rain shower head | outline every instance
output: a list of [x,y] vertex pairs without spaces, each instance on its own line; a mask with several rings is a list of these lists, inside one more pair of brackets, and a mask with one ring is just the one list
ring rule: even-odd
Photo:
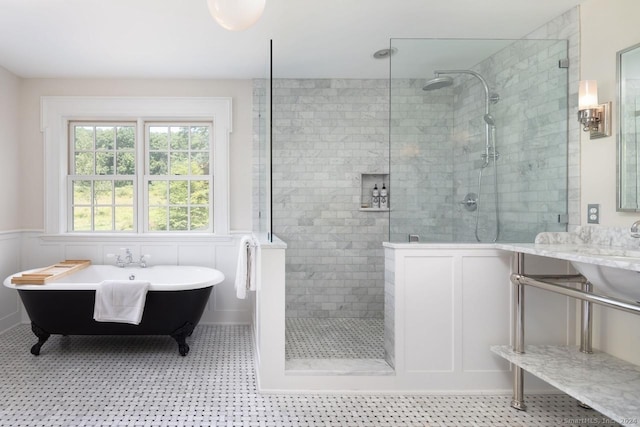
[[449,76],[437,76],[432,79],[427,81],[427,82],[423,88],[424,91],[428,91],[435,90],[450,86],[453,84],[453,78]]

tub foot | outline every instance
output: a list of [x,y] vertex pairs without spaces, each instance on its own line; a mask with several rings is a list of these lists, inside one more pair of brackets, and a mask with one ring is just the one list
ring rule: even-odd
[[187,343],[186,342],[182,344],[178,343],[179,349],[179,354],[182,356],[186,356],[188,353],[190,349]]
[[170,336],[175,339],[178,345],[179,352],[181,356],[186,356],[190,349],[185,339],[191,335],[195,327],[192,323],[188,322],[181,327],[174,331]]
[[50,336],[50,334],[32,322],[31,327],[32,331],[38,338],[38,342],[32,346],[30,352],[34,355],[39,355],[40,353],[41,346],[47,341]]

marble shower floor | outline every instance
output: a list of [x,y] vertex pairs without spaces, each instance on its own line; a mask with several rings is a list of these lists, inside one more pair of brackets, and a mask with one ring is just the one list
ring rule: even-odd
[[286,359],[384,359],[384,326],[383,319],[367,318],[286,318]]
[[249,326],[230,325],[218,326],[198,326],[189,340],[191,350],[187,357],[180,357],[172,338],[150,336],[132,337],[52,336],[42,348],[40,356],[32,356],[28,351],[35,341],[28,325],[21,325],[0,335],[0,427],[77,426],[283,426],[328,426],[332,427],[371,426],[470,426],[550,426],[616,425],[595,411],[581,408],[567,395],[527,395],[528,412],[518,412],[509,407],[510,397],[505,395],[382,395],[305,393],[301,394],[262,394],[257,390],[252,332]]

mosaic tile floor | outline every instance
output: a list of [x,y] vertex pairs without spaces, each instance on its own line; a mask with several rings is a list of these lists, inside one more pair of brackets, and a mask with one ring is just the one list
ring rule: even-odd
[[384,359],[384,326],[383,319],[338,318],[332,319],[324,318],[286,318],[286,347],[285,351],[287,359]]
[[37,357],[30,355],[29,349],[35,340],[26,324],[0,335],[0,426],[243,426],[425,426],[554,426],[614,425],[594,411],[579,408],[574,400],[564,395],[528,396],[529,412],[518,412],[508,407],[509,396],[402,396],[294,394],[260,395],[256,388],[251,329],[247,326],[199,326],[189,341],[191,350],[187,357],[178,356],[176,343],[169,337],[51,337]]

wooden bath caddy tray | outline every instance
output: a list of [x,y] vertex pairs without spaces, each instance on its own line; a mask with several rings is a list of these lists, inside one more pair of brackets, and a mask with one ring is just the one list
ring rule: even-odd
[[51,280],[54,280],[65,276],[85,268],[91,264],[91,260],[66,260],[30,273],[25,273],[19,276],[16,276],[11,279],[11,283],[16,284],[43,284]]

